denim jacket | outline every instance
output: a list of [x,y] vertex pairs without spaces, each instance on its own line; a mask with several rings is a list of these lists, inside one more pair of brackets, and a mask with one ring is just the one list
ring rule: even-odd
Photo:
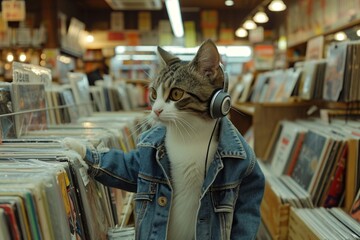
[[[209,168],[201,190],[200,206],[197,212],[196,229],[195,240],[243,239],[255,239],[260,221],[260,204],[262,200],[264,188],[264,176],[258,164],[254,153],[244,139],[227,118],[222,118],[219,127],[219,143],[213,160]],[[170,164],[165,147],[165,127],[160,126],[153,128],[142,134],[135,150],[127,153],[114,149],[105,152],[87,149],[85,160],[90,165],[89,174],[104,185],[122,189],[136,193],[135,197],[136,239],[152,239],[156,240],[167,239],[167,229],[172,198],[172,183],[170,171]]]

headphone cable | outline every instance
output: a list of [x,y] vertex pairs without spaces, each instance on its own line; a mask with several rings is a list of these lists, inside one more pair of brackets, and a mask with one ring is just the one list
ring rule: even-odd
[[214,136],[214,133],[217,125],[219,121],[219,119],[216,120],[216,121],[210,137],[207,149],[205,161],[204,177],[204,181],[205,180],[207,171],[207,165],[209,152],[213,136]]

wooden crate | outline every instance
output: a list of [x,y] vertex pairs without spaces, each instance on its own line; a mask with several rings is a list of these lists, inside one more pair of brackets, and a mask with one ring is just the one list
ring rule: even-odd
[[275,193],[272,189],[270,184],[266,182],[265,187],[264,196],[263,200],[261,204],[261,216],[263,221],[271,236],[273,240],[279,239],[277,240],[284,239],[288,239],[288,227],[289,217],[290,205],[282,203],[280,198]]
[[291,240],[300,240],[304,239],[311,240],[320,240],[321,238],[316,235],[309,225],[306,224],[299,216],[296,212],[294,208],[290,207],[289,220],[289,224],[288,239]]

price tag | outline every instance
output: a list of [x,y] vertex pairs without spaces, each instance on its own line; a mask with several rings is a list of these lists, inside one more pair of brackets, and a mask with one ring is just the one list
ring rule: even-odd
[[21,21],[25,20],[26,13],[25,6],[25,1],[21,0],[3,0],[2,3],[2,15],[4,20],[7,21]]

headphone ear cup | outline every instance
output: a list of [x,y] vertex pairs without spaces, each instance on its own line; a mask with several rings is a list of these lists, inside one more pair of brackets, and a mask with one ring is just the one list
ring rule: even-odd
[[210,103],[210,109],[209,107],[210,115],[213,119],[215,119],[226,116],[229,112],[230,111],[231,103],[230,97],[228,93],[222,90],[219,90],[214,94]]

